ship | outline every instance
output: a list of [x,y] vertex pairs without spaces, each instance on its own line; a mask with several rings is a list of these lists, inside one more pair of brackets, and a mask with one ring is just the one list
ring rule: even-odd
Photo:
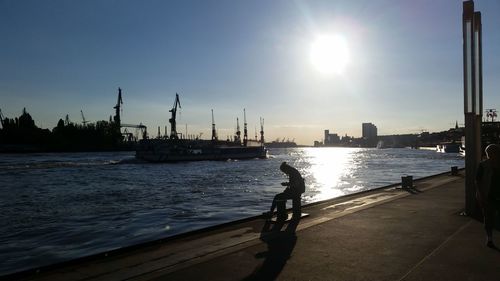
[[144,138],[140,140],[137,146],[135,155],[137,159],[144,160],[150,162],[172,162],[189,161],[243,159],[254,159],[258,158],[263,159],[268,157],[268,151],[264,144],[264,118],[260,119],[261,130],[260,131],[260,140],[252,140],[248,139],[246,117],[246,113],[244,109],[244,134],[242,139],[238,118],[236,134],[233,139],[219,140],[217,134],[215,127],[214,117],[212,109],[212,136],[210,140],[201,139],[200,137],[190,138],[177,132],[176,125],[176,119],[177,109],[181,107],[179,96],[176,92],[174,104],[171,110],[171,117],[169,121],[171,129],[170,136],[156,139]]
[[445,142],[447,143],[442,143],[437,145],[436,147],[436,151],[442,153],[460,153],[461,143],[453,142]]

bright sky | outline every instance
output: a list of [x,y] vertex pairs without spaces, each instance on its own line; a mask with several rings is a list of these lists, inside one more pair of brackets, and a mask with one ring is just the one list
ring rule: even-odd
[[[178,130],[184,132],[187,123],[189,135],[202,133],[205,138],[210,137],[212,108],[220,137],[234,134],[237,116],[242,127],[243,108],[246,108],[250,135],[259,129],[259,117],[264,117],[266,139],[290,138],[301,144],[309,144],[322,138],[324,129],[343,135],[360,136],[362,122],[373,122],[382,134],[417,133],[421,130],[440,131],[454,126],[456,120],[463,124],[463,97],[461,1],[361,1],[253,0],[249,1],[215,0],[126,1],[104,0],[75,1],[71,0],[32,1],[0,0],[0,108],[6,117],[18,117],[25,106],[40,127],[53,129],[59,119],[68,114],[73,122],[81,122],[80,109],[89,121],[108,120],[116,103],[118,86],[123,89],[123,123],[146,124],[151,135],[156,136],[157,126],[166,126],[176,93],[180,94],[182,112],[178,120]],[[474,2],[483,19],[484,108],[500,108],[500,31],[500,0],[479,0]],[[333,54],[323,50],[337,50]]]

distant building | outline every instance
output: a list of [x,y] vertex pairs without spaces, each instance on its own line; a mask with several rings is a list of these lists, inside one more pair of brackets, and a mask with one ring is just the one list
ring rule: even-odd
[[347,135],[347,134],[341,138],[341,143],[345,145],[348,145],[354,142],[352,141],[355,141],[355,138]]
[[365,139],[376,139],[377,137],[377,128],[374,124],[370,123],[362,123],[362,138]]
[[340,137],[337,135],[339,134],[331,134],[330,135],[329,130],[325,130],[324,133],[324,145],[326,146],[339,144],[340,142]]

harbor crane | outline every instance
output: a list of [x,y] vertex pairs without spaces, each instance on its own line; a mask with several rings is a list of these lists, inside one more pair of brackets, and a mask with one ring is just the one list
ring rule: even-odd
[[236,134],[235,138],[235,142],[241,143],[241,134],[239,122],[239,118],[236,118],[237,120]]
[[261,117],[260,120],[260,141],[263,146],[264,144],[264,118]]
[[244,128],[243,145],[246,146],[247,146],[248,138],[247,122],[246,119],[246,110],[244,107]]
[[120,113],[121,115],[121,105],[123,104],[121,88],[118,88],[118,98],[116,106],[114,107],[115,111],[114,121],[119,127],[121,123],[121,118]]
[[69,114],[66,114],[64,124],[66,125],[64,126],[68,126],[72,123],[71,122],[69,118]]
[[[122,124],[121,121],[122,106],[123,102],[122,95],[122,89],[118,87],[118,95],[117,102],[116,106],[114,106],[115,111],[115,115],[113,118],[114,123],[115,123],[121,132],[121,128],[134,128],[140,131],[143,139],[147,139],[148,138],[147,127],[141,123],[141,124],[137,125],[133,124]],[[126,136],[124,137],[129,137],[130,132],[126,131],[123,131],[125,132],[121,134]],[[82,118],[84,118],[83,115],[83,111],[82,114]],[[110,117],[110,123],[111,121],[111,115]]]
[[123,128],[133,128],[137,129],[141,131],[142,137],[143,139],[147,139],[148,137],[147,130],[147,126],[146,126],[142,124],[137,125],[131,124],[121,124],[120,127]]
[[171,131],[170,138],[173,139],[178,139],[178,134],[176,130],[176,119],[177,107],[181,108],[181,106],[178,94],[176,92],[176,97],[172,109],[168,111],[171,112],[171,119],[170,117],[169,122],[171,125]]
[[4,116],[0,108],[0,123],[2,127],[3,129],[4,127]]
[[218,140],[217,133],[215,125],[214,118],[213,109],[211,110],[212,114],[212,141],[214,141]]
[[86,120],[82,109],[81,111],[82,123],[85,127],[86,123],[88,123],[91,121]]

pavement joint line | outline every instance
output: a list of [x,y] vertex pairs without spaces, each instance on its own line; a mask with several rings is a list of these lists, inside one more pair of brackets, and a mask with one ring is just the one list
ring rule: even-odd
[[397,281],[401,281],[408,277],[409,275],[421,265],[440,250],[453,238],[461,232],[473,222],[474,221],[470,220],[464,224],[456,231],[451,235],[444,240],[441,244],[428,254],[424,257],[416,264],[404,275]]

